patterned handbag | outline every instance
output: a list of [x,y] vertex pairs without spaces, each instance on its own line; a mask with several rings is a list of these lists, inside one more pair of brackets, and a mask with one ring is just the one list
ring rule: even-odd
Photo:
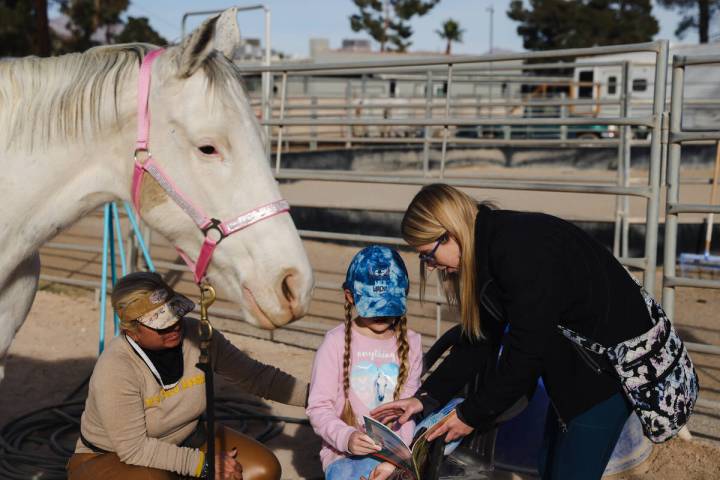
[[[565,327],[557,325],[563,335],[579,346],[596,354],[604,355],[613,367],[620,381],[627,398],[632,405],[641,422],[645,434],[653,443],[661,443],[675,436],[687,422],[697,399],[699,388],[697,375],[687,350],[662,308],[645,290],[641,289],[653,325],[648,331],[639,336],[622,342],[612,347],[605,347]],[[589,355],[580,349],[583,359],[588,359]]]

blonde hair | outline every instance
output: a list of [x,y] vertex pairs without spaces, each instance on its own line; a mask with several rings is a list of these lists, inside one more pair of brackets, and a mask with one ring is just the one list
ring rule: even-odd
[[[446,233],[453,237],[460,247],[460,264],[458,273],[448,273],[444,270],[438,270],[448,303],[455,308],[459,308],[463,331],[471,337],[482,338],[481,319],[476,297],[475,234],[475,220],[478,210],[478,202],[468,195],[449,185],[437,183],[425,186],[418,192],[409,205],[404,215],[401,225],[401,233],[404,239],[410,246],[415,247],[435,242],[442,238]],[[424,298],[426,279],[425,265],[420,264],[420,299]],[[481,204],[494,208],[491,202],[482,202]]]
[[122,311],[133,303],[153,292],[160,289],[165,289],[171,293],[172,288],[164,281],[160,275],[154,272],[134,272],[119,279],[113,289],[111,296],[111,301],[114,311],[117,312],[120,318],[120,324],[119,328],[124,331],[135,332],[138,328],[136,320],[128,319],[123,319]]
[[[352,305],[346,300],[344,308],[345,310],[345,339],[343,359],[343,388],[345,399],[344,407],[340,418],[348,425],[356,428],[358,427],[355,414],[349,399],[350,379],[351,348],[352,330]],[[397,353],[400,363],[397,383],[394,392],[394,401],[399,399],[403,388],[407,380],[409,372],[409,344],[407,338],[407,317],[404,315],[398,318],[394,326],[397,336]]]

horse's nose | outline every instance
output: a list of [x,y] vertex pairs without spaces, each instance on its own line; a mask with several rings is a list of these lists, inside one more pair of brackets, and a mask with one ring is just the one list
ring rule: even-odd
[[280,298],[285,301],[294,318],[298,318],[303,315],[305,312],[301,303],[301,292],[299,291],[301,287],[301,280],[299,272],[294,269],[288,269],[280,282]]

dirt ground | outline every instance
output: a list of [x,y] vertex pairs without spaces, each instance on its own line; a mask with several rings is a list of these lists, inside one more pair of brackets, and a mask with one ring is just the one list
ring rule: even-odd
[[[0,386],[0,426],[21,414],[60,402],[91,372],[97,350],[97,331],[98,307],[90,292],[64,287],[50,286],[39,292],[29,317],[20,330],[11,349],[6,371],[6,379]],[[612,477],[616,479],[638,480],[663,479],[705,479],[720,478],[720,447],[696,437],[692,442],[675,440],[655,448],[652,457],[635,471]],[[267,443],[280,459],[283,467],[283,478],[319,478],[322,474],[318,457],[319,441],[309,427],[287,424],[282,433]],[[309,379],[313,350],[227,333],[232,342],[259,360],[273,364],[300,378]],[[293,417],[304,417],[303,409],[268,402],[275,414]],[[221,383],[217,388],[220,395],[238,393],[230,386]]]

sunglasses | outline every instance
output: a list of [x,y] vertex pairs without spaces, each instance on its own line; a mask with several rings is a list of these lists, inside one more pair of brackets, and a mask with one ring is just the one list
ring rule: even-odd
[[160,329],[153,328],[146,325],[140,322],[138,322],[140,325],[150,330],[151,330],[160,335],[162,335],[174,332],[180,330],[181,324],[180,320],[175,323],[167,327]]
[[443,234],[436,242],[433,248],[428,252],[423,253],[419,253],[419,260],[429,267],[434,267],[438,264],[435,254],[440,245],[447,239],[447,234]]

